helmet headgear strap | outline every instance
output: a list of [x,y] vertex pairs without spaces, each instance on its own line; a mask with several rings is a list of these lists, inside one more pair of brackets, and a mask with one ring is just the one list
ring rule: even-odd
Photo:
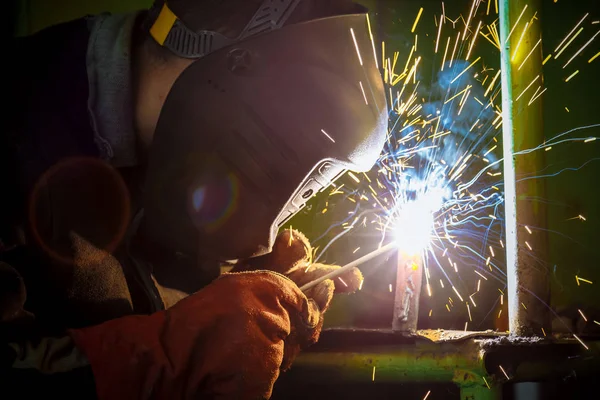
[[197,32],[190,29],[178,18],[165,1],[160,9],[155,5],[150,11],[151,16],[157,14],[149,30],[151,35],[157,43],[166,48],[178,56],[193,59],[200,58],[216,50],[259,34],[266,33],[281,28],[289,18],[301,0],[265,0],[237,38],[230,38],[218,32],[204,30]]

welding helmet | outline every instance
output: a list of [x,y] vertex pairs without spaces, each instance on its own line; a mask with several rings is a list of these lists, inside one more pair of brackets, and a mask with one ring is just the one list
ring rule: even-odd
[[144,197],[144,231],[150,239],[174,251],[190,254],[200,252],[221,260],[227,260],[257,256],[270,251],[278,229],[304,206],[307,200],[327,187],[345,171],[368,171],[376,162],[386,140],[388,116],[382,79],[376,63],[374,47],[367,24],[366,10],[359,6],[356,13],[330,17],[282,26],[300,0],[265,1],[238,38],[231,39],[214,32],[193,32],[164,5],[151,32],[156,41],[181,57],[197,58],[176,80],[166,99],[160,115],[151,148]]

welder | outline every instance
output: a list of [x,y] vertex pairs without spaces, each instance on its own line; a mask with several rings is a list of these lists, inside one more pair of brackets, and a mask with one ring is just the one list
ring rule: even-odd
[[[349,272],[341,282],[326,281],[304,294],[297,287],[338,267],[311,263],[312,249],[305,236],[284,225],[305,203],[346,171],[368,171],[376,161],[386,139],[388,110],[363,7],[346,1],[286,0],[220,1],[198,0],[157,0],[150,10],[124,15],[103,14],[58,25],[14,42],[8,75],[9,124],[0,137],[2,196],[0,215],[0,276],[6,284],[0,286],[0,335],[4,357],[1,371],[23,396],[30,390],[48,394],[52,388],[82,399],[85,389],[101,398],[269,398],[279,371],[287,369],[299,351],[317,340],[332,293],[356,291],[362,278],[358,270]],[[234,265],[232,272],[218,276],[222,264]],[[33,375],[43,380],[35,386]]]

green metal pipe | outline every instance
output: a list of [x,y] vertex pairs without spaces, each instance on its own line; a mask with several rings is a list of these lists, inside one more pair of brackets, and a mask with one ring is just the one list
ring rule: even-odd
[[[505,207],[506,254],[507,270],[509,327],[511,334],[522,336],[542,335],[542,328],[550,333],[550,317],[548,306],[550,299],[548,270],[545,264],[547,259],[546,212],[543,204],[535,199],[544,198],[545,189],[543,179],[518,180],[523,177],[535,175],[544,167],[544,152],[533,152],[529,154],[515,156],[519,151],[535,147],[544,142],[541,98],[534,100],[537,87],[543,86],[540,9],[541,0],[500,0],[499,9],[501,58]],[[525,226],[532,228],[531,235]]]
[[348,381],[357,383],[370,381],[385,382],[454,382],[460,385],[486,385],[481,376],[487,376],[483,359],[477,350],[477,346],[472,342],[465,342],[460,344],[413,344],[408,346],[374,347],[367,347],[358,351],[304,353],[294,362],[293,373],[301,375],[303,382],[325,382]]

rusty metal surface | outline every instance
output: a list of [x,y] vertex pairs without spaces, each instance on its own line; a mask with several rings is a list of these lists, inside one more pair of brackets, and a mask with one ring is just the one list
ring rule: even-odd
[[394,306],[394,314],[392,324],[392,329],[396,331],[409,332],[415,332],[417,329],[419,301],[421,292],[423,276],[423,262],[420,255],[412,257],[403,255],[398,251],[397,271]]

